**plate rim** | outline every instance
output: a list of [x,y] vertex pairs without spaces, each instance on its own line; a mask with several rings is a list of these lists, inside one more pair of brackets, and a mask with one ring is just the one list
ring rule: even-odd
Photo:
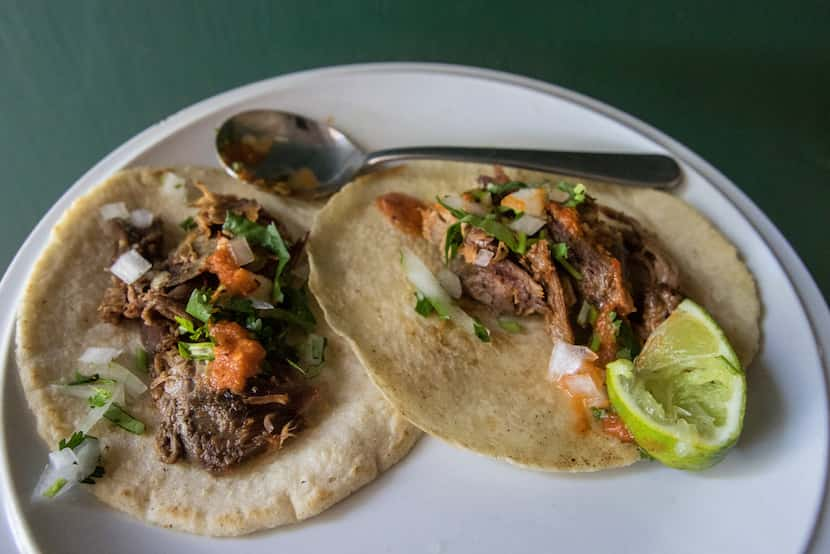
[[[283,74],[233,88],[198,101],[151,125],[114,149],[78,178],[52,205],[29,233],[8,265],[0,282],[0,304],[4,301],[16,307],[0,315],[0,360],[9,360],[19,300],[33,262],[24,260],[24,254],[33,248],[34,237],[43,233],[44,229],[78,194],[79,188],[102,181],[114,171],[128,166],[149,148],[168,138],[176,132],[228,106],[293,83],[344,74],[375,74],[390,73],[435,74],[482,79],[531,90],[569,102],[611,119],[666,149],[699,173],[740,213],[779,262],[797,297],[802,311],[806,314],[821,366],[826,402],[830,400],[828,377],[830,365],[830,310],[809,270],[782,233],[745,193],[721,172],[685,145],[640,119],[587,95],[544,81],[497,70],[454,64],[411,62],[383,62],[339,65],[315,68]],[[0,410],[0,487],[7,523],[16,546],[22,551],[39,551],[22,511],[19,500],[12,490],[3,410]],[[820,551],[819,546],[830,547],[830,492],[828,488],[828,459],[824,459],[825,472],[820,503],[813,518],[809,539],[804,546],[807,551]],[[6,392],[8,372],[4,367],[0,374],[0,392]]]

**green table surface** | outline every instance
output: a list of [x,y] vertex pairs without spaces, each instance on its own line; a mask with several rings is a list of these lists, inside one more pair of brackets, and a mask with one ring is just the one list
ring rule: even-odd
[[0,159],[5,173],[0,204],[0,263],[5,267],[31,229],[59,195],[100,158],[146,127],[192,103],[238,85],[306,68],[370,61],[433,61],[488,67],[542,79],[590,95],[641,118],[693,149],[732,179],[776,223],[806,263],[827,298],[830,293],[830,260],[827,240],[830,203],[830,1],[809,2],[517,2],[434,1],[166,2],[61,2],[2,0],[0,4]]

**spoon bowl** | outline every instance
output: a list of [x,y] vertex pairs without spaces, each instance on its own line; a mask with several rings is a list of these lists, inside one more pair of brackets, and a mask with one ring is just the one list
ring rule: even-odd
[[658,154],[605,153],[597,152],[571,152],[519,149],[467,147],[411,147],[377,151],[367,154],[345,134],[332,126],[300,115],[274,110],[254,110],[236,114],[224,122],[216,135],[216,148],[221,163],[230,174],[242,180],[262,186],[284,194],[301,193],[323,195],[335,192],[356,176],[387,163],[410,159],[436,159],[504,165],[594,179],[625,185],[669,189],[675,187],[683,179],[680,167],[672,158]]

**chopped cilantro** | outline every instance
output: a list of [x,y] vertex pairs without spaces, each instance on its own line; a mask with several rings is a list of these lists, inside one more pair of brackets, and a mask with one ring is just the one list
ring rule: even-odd
[[213,311],[213,304],[211,298],[212,291],[206,288],[204,289],[194,289],[188,301],[186,308],[186,312],[192,316],[203,322],[208,322]]
[[432,314],[436,310],[432,304],[421,292],[417,291],[415,294],[416,300],[415,311],[422,316],[426,317]]
[[212,342],[190,343],[179,341],[178,344],[178,349],[181,356],[186,359],[191,359],[201,361],[209,361],[214,359],[214,345]]
[[599,335],[595,332],[594,332],[591,337],[590,344],[589,342],[589,347],[592,351],[596,352],[599,350],[600,344],[600,339]]
[[489,329],[480,322],[477,318],[473,318],[473,329],[475,334],[477,338],[483,342],[490,342],[491,338]]
[[149,363],[149,355],[147,351],[141,347],[137,347],[135,353],[135,363],[136,369],[146,373],[148,369]]
[[[453,208],[445,203],[440,197],[436,197],[438,203],[449,211],[455,217],[459,219],[456,224],[467,223],[483,230],[489,235],[504,243],[512,251],[521,255],[526,252],[527,244],[526,235],[524,240],[506,225],[497,220],[495,214],[489,214],[486,216],[482,216],[471,214],[459,209]],[[449,244],[445,244],[445,259],[449,253]],[[458,245],[461,242],[454,238]],[[460,224],[458,234],[460,237]]]
[[514,320],[505,318],[499,318],[498,321],[499,326],[504,330],[510,333],[516,334],[521,332],[522,328],[520,324]]
[[175,321],[179,324],[179,333],[182,334],[187,335],[191,341],[198,342],[202,339],[209,339],[208,325],[206,324],[196,327],[192,321],[186,318],[178,316],[174,316]]
[[180,222],[179,226],[185,231],[189,231],[196,228],[197,225],[193,217],[189,217],[184,220]]
[[598,316],[598,313],[595,307],[586,300],[583,300],[583,302],[577,317],[577,323],[582,327],[587,327],[590,322],[590,325],[594,325]]
[[445,263],[448,264],[455,256],[460,246],[463,242],[463,236],[461,230],[461,222],[457,222],[447,227],[444,244]]
[[140,435],[144,432],[145,426],[141,421],[135,418],[117,404],[113,403],[104,414],[104,417],[118,426],[134,434]]
[[92,390],[96,391],[92,395],[88,397],[88,402],[89,406],[93,408],[100,407],[104,406],[112,397],[112,392],[108,390],[103,388],[96,387]]
[[574,185],[566,182],[560,182],[556,185],[558,189],[567,193],[569,198],[562,205],[566,207],[574,207],[584,202],[586,198],[587,189],[581,182]]
[[235,236],[243,236],[251,244],[259,245],[269,250],[277,256],[278,264],[273,281],[274,285],[272,296],[275,303],[281,303],[284,297],[281,290],[280,279],[285,268],[290,259],[290,254],[285,243],[275,225],[271,223],[267,226],[251,221],[244,216],[228,211],[223,226],[223,230]]
[[502,184],[490,183],[486,184],[486,190],[492,194],[497,196],[506,195],[520,189],[529,187],[528,185],[522,182],[514,181]]
[[561,242],[559,243],[551,243],[551,249],[555,260],[576,280],[582,280],[583,276],[567,259],[568,257],[568,247],[566,243]]
[[601,420],[606,418],[608,414],[607,410],[603,409],[604,408],[591,407],[591,411],[593,416],[595,420]]
[[66,439],[61,439],[59,442],[59,451],[66,448],[73,449],[81,444],[88,436],[84,432],[80,431],[75,431],[68,440]]
[[632,327],[628,321],[622,320],[617,333],[617,343],[620,348],[617,354],[617,358],[623,358],[632,359],[638,355],[641,349],[640,344],[633,331]]

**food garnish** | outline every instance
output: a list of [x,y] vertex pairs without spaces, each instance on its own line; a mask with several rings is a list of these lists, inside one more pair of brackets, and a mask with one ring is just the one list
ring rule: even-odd
[[746,396],[745,376],[739,360],[722,330],[705,310],[687,298],[674,311],[651,335],[639,355],[632,361],[620,359],[608,365],[608,391],[613,405],[639,445],[652,457],[671,467],[696,470],[707,468],[721,460],[738,439],[742,428]]
[[151,269],[152,264],[136,251],[131,249],[123,253],[110,268],[110,271],[117,277],[122,280],[125,284],[130,285],[139,279]]
[[[490,342],[490,331],[478,320],[470,316],[454,303],[447,291],[443,288],[437,279],[418,256],[408,249],[404,248],[401,252],[401,263],[405,274],[407,278],[424,300],[428,302],[440,318],[452,320],[455,324],[471,333],[483,342]],[[416,304],[417,313],[424,315],[424,308],[418,309]],[[419,300],[418,305],[423,301]]]
[[98,439],[82,432],[76,432],[68,439],[61,439],[57,449],[49,454],[49,461],[41,474],[34,491],[33,499],[50,499],[63,495],[79,483],[94,484],[96,479],[104,476],[105,470],[100,464],[100,447]]

